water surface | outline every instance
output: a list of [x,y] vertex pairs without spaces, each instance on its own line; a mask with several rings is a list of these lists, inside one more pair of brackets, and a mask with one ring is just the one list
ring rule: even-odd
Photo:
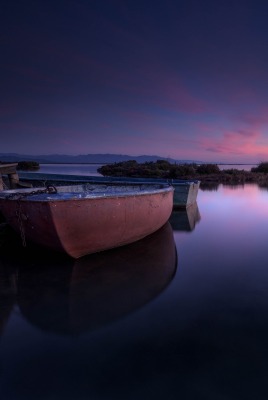
[[37,172],[35,173],[54,174],[79,175],[86,176],[102,176],[96,170],[102,166],[102,164],[40,164],[40,169],[34,172]]
[[257,167],[257,164],[218,164],[220,170],[224,170],[233,169],[249,171],[253,168]]
[[[159,232],[141,242],[105,253],[85,257],[75,262],[32,246],[23,250],[19,240],[10,234],[3,237],[0,259],[0,332],[0,385],[1,399],[94,399],[201,399],[208,400],[267,399],[268,341],[268,270],[267,266],[268,208],[268,190],[254,185],[228,187],[220,185],[218,190],[199,191],[198,206],[187,211],[173,213],[170,223]],[[7,251],[12,244],[13,251]]]
[[[34,172],[37,172],[35,173],[54,174],[80,175],[85,176],[102,176],[96,171],[104,164],[40,164],[40,169]],[[256,165],[250,164],[220,164],[219,167],[221,170],[226,169],[234,169],[250,171],[252,167],[256,167]],[[35,171],[30,171],[33,172]]]

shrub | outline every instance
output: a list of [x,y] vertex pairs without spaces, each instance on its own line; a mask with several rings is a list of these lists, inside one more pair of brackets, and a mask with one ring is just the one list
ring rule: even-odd
[[38,170],[40,167],[39,163],[34,161],[20,161],[17,166],[17,170]]
[[241,174],[242,171],[237,169],[225,169],[221,172],[232,175]]
[[193,165],[191,164],[177,164],[179,165],[175,165],[171,166],[169,174],[169,178],[178,179],[183,176],[193,176],[195,173],[195,169]]
[[268,173],[268,161],[264,162],[262,162],[256,167],[251,169],[251,172],[257,172]]
[[157,168],[161,169],[162,170],[169,170],[171,166],[171,165],[168,161],[164,160],[157,160],[156,163]]
[[217,174],[221,172],[218,166],[219,165],[213,164],[202,164],[197,167],[196,172],[200,174]]

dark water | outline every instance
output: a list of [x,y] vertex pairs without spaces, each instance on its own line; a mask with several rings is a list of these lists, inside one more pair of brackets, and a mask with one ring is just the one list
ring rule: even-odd
[[268,250],[267,246],[268,228],[268,190],[259,188],[255,184],[242,187],[219,186],[218,190],[199,191],[198,206],[185,212],[173,213],[170,223],[154,235],[130,246],[72,261],[32,246],[23,250],[18,240],[9,232],[2,236],[0,263],[0,391],[2,400],[25,399],[108,399],[149,399],[260,400],[268,398]]

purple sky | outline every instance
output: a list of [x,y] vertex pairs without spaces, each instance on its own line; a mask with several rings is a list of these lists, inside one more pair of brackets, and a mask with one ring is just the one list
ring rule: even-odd
[[153,0],[93,0],[1,0],[0,39],[1,52],[0,75],[0,152],[14,152],[28,154],[68,154],[111,153],[137,155],[145,154],[182,159],[221,162],[260,162],[268,159],[268,2],[257,0]]

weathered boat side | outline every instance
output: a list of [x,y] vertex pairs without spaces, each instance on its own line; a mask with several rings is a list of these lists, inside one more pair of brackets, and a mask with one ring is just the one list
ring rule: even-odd
[[[157,187],[140,185],[140,192],[136,187],[127,187],[123,191],[118,187],[114,187],[111,193],[103,187],[87,193],[85,197],[79,197],[82,185],[75,187],[59,187],[57,197],[49,194],[23,197],[18,201],[14,198],[5,198],[4,194],[13,195],[17,190],[1,192],[0,199],[0,207],[7,221],[16,231],[21,233],[25,238],[53,249],[63,251],[75,258],[88,254],[124,245],[138,240],[154,232],[166,223],[172,211],[174,188],[162,185]],[[25,189],[18,192],[26,194],[31,194],[31,189]]]

